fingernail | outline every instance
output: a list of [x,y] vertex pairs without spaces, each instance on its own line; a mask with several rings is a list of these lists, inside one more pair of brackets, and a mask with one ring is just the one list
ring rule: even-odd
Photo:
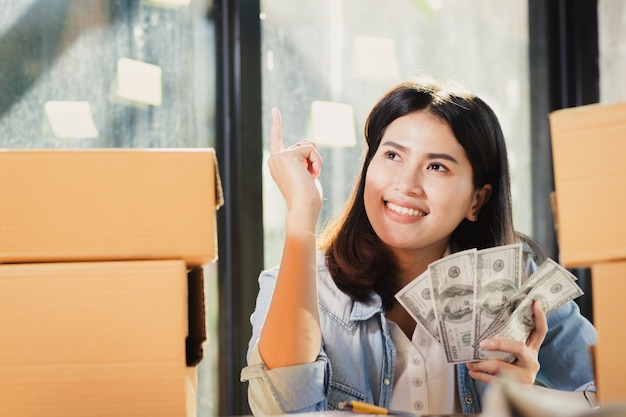
[[493,341],[489,340],[484,340],[479,343],[480,348],[487,349],[493,348],[495,345],[495,343]]

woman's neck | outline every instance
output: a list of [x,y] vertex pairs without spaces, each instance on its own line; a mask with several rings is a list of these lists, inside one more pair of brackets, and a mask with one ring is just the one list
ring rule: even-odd
[[427,270],[429,264],[443,257],[447,249],[447,244],[441,247],[435,247],[426,249],[414,250],[401,250],[395,249],[394,252],[397,262],[399,274],[399,282],[403,287]]
[[[402,288],[427,270],[429,264],[443,257],[447,250],[447,242],[445,245],[417,250],[393,250],[395,256],[397,261],[399,275],[398,276],[399,283]],[[385,315],[390,320],[397,324],[407,336],[410,340],[417,322],[397,301],[391,310],[387,311]]]

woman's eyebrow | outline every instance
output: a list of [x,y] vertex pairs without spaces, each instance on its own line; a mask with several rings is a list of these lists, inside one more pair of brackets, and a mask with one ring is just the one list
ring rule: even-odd
[[404,146],[396,142],[392,141],[386,141],[388,142],[384,142],[379,146],[388,146],[394,148],[398,150],[407,150],[407,147]]
[[[443,159],[451,162],[458,165],[459,163],[456,158],[449,154],[445,153],[427,153],[427,157],[430,159]],[[388,146],[396,149],[402,151],[406,151],[408,148],[396,142],[392,141],[388,141],[380,144],[381,147]]]
[[458,165],[459,164],[457,160],[452,155],[444,153],[428,153],[427,155],[429,159],[442,159],[447,160]]

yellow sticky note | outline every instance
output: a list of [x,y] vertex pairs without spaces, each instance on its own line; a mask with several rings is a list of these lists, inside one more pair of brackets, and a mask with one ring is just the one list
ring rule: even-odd
[[117,71],[113,94],[113,98],[122,101],[127,101],[131,104],[160,106],[162,102],[162,70],[159,66],[127,58],[120,58],[117,64]]
[[93,119],[89,102],[82,101],[49,101],[44,104],[44,109],[47,125],[50,129],[55,137],[61,139],[72,139],[93,138],[98,137],[98,131]]
[[312,103],[311,108],[311,118],[312,138],[320,145],[330,147],[351,147],[356,145],[356,138],[353,107],[348,104],[317,100]]

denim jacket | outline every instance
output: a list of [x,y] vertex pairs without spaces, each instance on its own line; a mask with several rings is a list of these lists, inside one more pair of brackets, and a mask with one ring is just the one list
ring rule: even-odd
[[[251,317],[253,330],[248,349],[248,365],[241,371],[241,381],[248,381],[248,400],[254,415],[264,415],[331,410],[336,409],[339,401],[356,400],[388,407],[391,401],[394,377],[396,354],[380,299],[375,293],[369,302],[356,302],[337,288],[320,253],[317,262],[319,315],[323,341],[320,352],[315,362],[288,367],[269,369],[263,364],[256,346],[271,299],[279,267],[261,272],[259,279],[260,288],[255,310]],[[593,379],[591,361],[587,346],[594,344],[597,336],[594,327],[581,315],[577,304],[571,301],[558,308],[547,317],[549,330],[539,353],[540,370],[535,383],[549,388],[572,391],[585,388]],[[456,373],[459,395],[464,414],[480,413],[482,397],[487,385],[471,378],[464,364],[458,364]],[[525,268],[528,277],[537,267],[528,255]]]

